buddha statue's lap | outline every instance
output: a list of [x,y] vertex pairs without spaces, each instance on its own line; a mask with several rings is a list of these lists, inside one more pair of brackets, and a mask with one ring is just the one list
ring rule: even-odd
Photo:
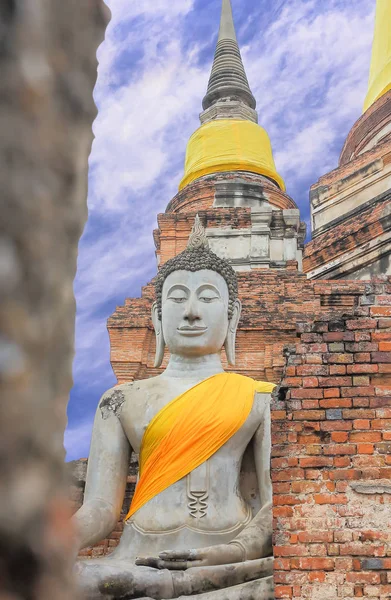
[[[94,544],[108,536],[115,526],[122,507],[131,449],[140,454],[140,477],[119,545],[110,556],[92,561],[79,561],[76,570],[86,598],[174,598],[190,595],[219,600],[225,598],[223,590],[227,587],[241,599],[249,600],[258,584],[258,598],[271,598],[270,583],[271,562],[267,557],[271,550],[271,487],[269,471],[270,451],[269,412],[270,384],[260,385],[250,379],[223,372],[219,353],[224,344],[229,363],[234,364],[235,334],[240,315],[236,276],[229,265],[209,250],[204,233],[197,222],[188,249],[162,268],[156,282],[157,303],[153,306],[153,320],[157,338],[156,367],[161,365],[166,344],[170,352],[169,365],[162,375],[148,380],[118,386],[104,395],[96,412],[88,469],[84,504],[75,517],[81,548]],[[250,478],[257,486],[252,490],[241,470],[245,450],[252,455]]]

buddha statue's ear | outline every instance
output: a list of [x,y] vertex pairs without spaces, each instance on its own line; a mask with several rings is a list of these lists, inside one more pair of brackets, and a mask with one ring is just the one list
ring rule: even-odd
[[165,347],[165,343],[164,339],[161,319],[159,317],[159,313],[157,303],[155,302],[152,307],[152,319],[155,331],[156,341],[156,349],[155,362],[154,364],[155,368],[159,368],[162,364],[164,356]]
[[235,353],[236,333],[241,315],[242,305],[239,299],[237,299],[234,304],[233,310],[231,318],[229,322],[228,331],[225,343],[225,349],[227,358],[229,365],[234,366],[235,364]]

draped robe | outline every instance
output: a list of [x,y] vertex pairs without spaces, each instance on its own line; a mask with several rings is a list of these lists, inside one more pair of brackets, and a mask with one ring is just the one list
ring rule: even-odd
[[140,508],[157,495],[190,473],[206,461],[222,447],[244,424],[252,410],[255,393],[271,393],[276,385],[265,382],[259,382],[247,377],[232,373],[220,373],[205,380],[188,390],[167,404],[150,422],[143,437],[140,454],[140,475],[127,519],[131,518]]

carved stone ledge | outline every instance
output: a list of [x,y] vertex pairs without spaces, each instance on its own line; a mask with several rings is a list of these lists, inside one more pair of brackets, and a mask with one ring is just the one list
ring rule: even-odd
[[366,481],[356,481],[350,483],[350,487],[357,493],[368,495],[383,494],[391,494],[391,480],[375,480],[373,481],[369,480]]

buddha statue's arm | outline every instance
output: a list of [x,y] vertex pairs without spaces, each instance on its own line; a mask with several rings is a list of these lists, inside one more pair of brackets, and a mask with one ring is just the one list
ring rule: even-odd
[[255,463],[261,503],[261,509],[249,524],[230,544],[241,547],[244,560],[249,560],[262,558],[270,555],[272,551],[272,485],[270,473],[271,441],[270,395],[264,406],[263,417],[262,421],[254,437],[253,443]]
[[131,448],[118,416],[121,403],[111,402],[111,399],[117,400],[118,392],[111,390],[102,396],[95,418],[88,465],[86,485],[83,505],[74,516],[75,527],[77,534],[78,550],[93,545],[108,536],[113,530],[119,518],[123,502],[129,465],[129,460]]

